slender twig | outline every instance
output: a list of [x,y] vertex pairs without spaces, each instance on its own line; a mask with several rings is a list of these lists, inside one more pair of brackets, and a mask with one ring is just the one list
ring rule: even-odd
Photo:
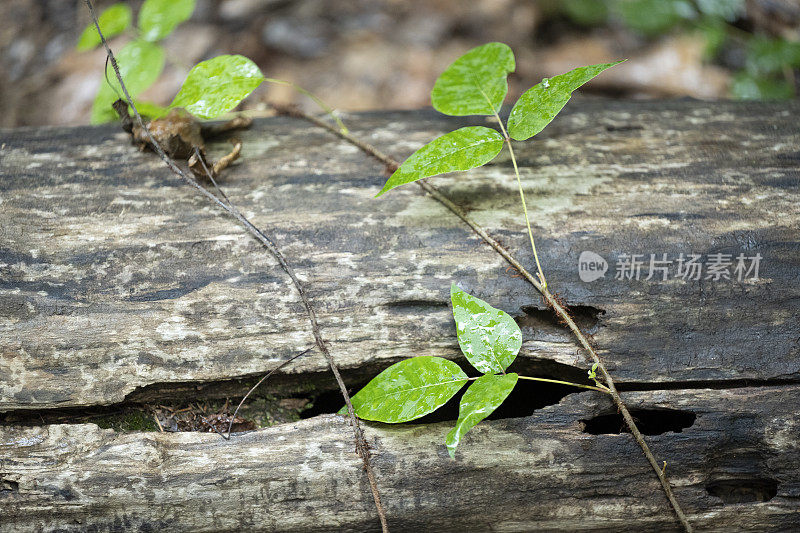
[[610,390],[603,386],[594,386],[565,381],[544,378],[523,376],[519,375],[518,378],[527,380],[550,383],[557,384],[566,385],[574,387],[587,389],[605,393],[610,394]]
[[337,124],[341,132],[345,134],[349,133],[348,129],[337,115],[334,109],[329,106],[316,95],[293,82],[279,79],[265,77],[264,80],[268,82],[283,85],[287,85],[299,93],[308,97],[331,117]]
[[157,413],[154,412],[153,415],[158,427],[160,432],[164,432],[163,426],[162,425],[158,417]]
[[229,423],[229,427],[227,433],[224,437],[227,440],[231,439],[230,438],[233,423],[240,409],[251,393],[255,391],[259,386],[276,372],[283,368],[298,358],[304,355],[310,351],[310,348],[298,354],[283,362],[260,379],[256,384],[252,386],[241,400],[234,411]]
[[93,21],[127,102],[131,107],[142,131],[146,133],[149,142],[152,147],[169,168],[178,176],[232,216],[253,236],[265,246],[291,280],[300,297],[310,322],[315,344],[324,356],[336,380],[348,409],[348,414],[354,431],[356,451],[362,459],[383,531],[388,533],[388,528],[385,511],[382,505],[375,475],[369,460],[369,448],[358,419],[355,415],[350,397],[339,370],[321,335],[315,312],[307,296],[303,286],[275,243],[236,209],[202,186],[192,177],[178,167],[172,159],[167,155],[146,126],[133,101],[121,76],[117,62],[102,32],[91,0],[85,0]]
[[[242,406],[250,395],[264,382],[276,372],[283,368],[298,358],[308,353],[311,349],[307,349],[285,361],[270,371],[248,390],[237,406],[229,422],[229,427],[226,435],[220,433],[226,440],[230,439],[233,424],[236,416]],[[208,168],[200,152],[198,147],[194,147],[194,152],[202,167],[207,177],[211,182],[220,196],[222,197],[230,208],[238,212],[238,210],[218,184],[214,177],[214,173]]]
[[[517,375],[518,379],[557,384],[592,390],[609,394],[609,390],[603,386],[594,386],[559,380],[545,378]],[[468,378],[456,379],[448,381],[437,382],[436,386],[464,381],[474,381],[480,379],[480,377],[466,377]],[[427,385],[421,388],[430,387],[430,385]],[[504,371],[502,375],[506,375]]]
[[[540,292],[545,301],[566,324],[590,358],[599,368],[608,388],[613,401],[634,438],[639,445],[659,480],[666,496],[682,526],[687,533],[692,533],[693,529],[673,492],[668,479],[661,469],[629,411],[619,394],[612,378],[604,364],[586,336],[571,318],[568,312],[541,282],[523,267],[519,261],[481,226],[467,215],[465,211],[454,203],[435,187],[425,180],[415,181],[423,190],[446,207],[463,221],[478,235],[494,249]],[[331,132],[375,158],[385,165],[388,171],[392,172],[401,166],[399,162],[383,153],[371,145],[352,135],[343,133],[321,120],[305,113],[296,108],[288,108],[284,106],[273,106],[278,112],[306,120]]]

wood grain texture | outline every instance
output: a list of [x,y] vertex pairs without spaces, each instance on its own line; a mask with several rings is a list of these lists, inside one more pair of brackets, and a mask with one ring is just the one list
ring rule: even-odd
[[[89,424],[0,429],[0,531],[366,531],[380,530],[359,459],[353,452],[350,429],[342,416],[329,415],[234,436],[229,442],[214,434],[116,433]],[[365,429],[392,531],[675,531],[678,527],[657,482],[634,441],[626,434],[584,434],[581,421],[615,413],[608,398],[596,392],[577,393],[528,417],[484,422],[465,437],[454,461],[449,459],[443,441],[453,422],[423,425],[368,425]],[[792,531],[800,526],[799,386],[632,393],[623,395],[632,409],[688,413],[696,417],[690,428],[648,437],[655,455],[669,459],[668,472],[686,512],[699,531]],[[656,424],[667,415],[640,415]]]
[[[576,101],[535,141],[518,144],[523,176],[547,280],[570,304],[587,306],[586,325],[619,382],[711,382],[731,380],[797,380],[800,375],[798,308],[800,304],[798,226],[800,219],[798,105],[681,102],[649,102]],[[178,382],[200,383],[260,373],[313,344],[299,301],[275,261],[227,217],[173,177],[153,154],[137,152],[114,126],[92,128],[21,130],[0,132],[0,173],[0,411],[109,404],[121,401],[136,388]],[[274,237],[307,286],[333,354],[351,382],[367,378],[389,364],[413,355],[459,356],[447,295],[451,281],[519,318],[524,328],[523,362],[583,374],[587,365],[569,335],[552,323],[531,286],[510,273],[501,258],[449,212],[412,185],[373,200],[385,178],[379,165],[351,146],[296,119],[263,119],[243,135],[242,160],[224,175],[224,188],[245,214]],[[502,154],[496,162],[473,172],[434,179],[437,185],[524,260],[531,263],[509,160]],[[762,254],[760,281],[613,280],[614,259],[623,253],[691,253]],[[382,149],[401,157],[441,133],[469,123],[428,112],[356,114],[346,120],[355,132]],[[332,386],[321,355],[302,358],[284,372],[296,385]],[[605,278],[589,284],[578,279],[577,260],[583,250],[595,251],[612,262]],[[224,143],[209,146],[212,157],[228,151]]]

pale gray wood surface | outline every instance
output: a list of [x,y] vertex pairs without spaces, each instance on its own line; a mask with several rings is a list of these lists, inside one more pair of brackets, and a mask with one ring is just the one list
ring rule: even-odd
[[[234,436],[229,442],[212,433],[115,433],[89,424],[0,429],[0,531],[374,531],[380,528],[360,461],[353,452],[352,433],[344,417],[329,415]],[[581,421],[614,412],[611,402],[597,392],[578,393],[529,417],[484,422],[465,437],[453,462],[442,443],[452,423],[391,426],[371,423],[365,430],[374,454],[373,463],[392,531],[673,531],[678,529],[657,480],[629,435],[583,434]],[[624,394],[635,415],[655,424],[661,415],[639,416],[636,408],[671,409],[697,416],[690,428],[648,437],[655,454],[670,459],[667,468],[677,495],[698,531],[792,531],[800,525],[799,409],[800,387],[782,387],[630,393]]]
[[[0,131],[0,412],[29,416],[27,429],[0,424],[0,530],[361,530],[378,528],[377,519],[346,421],[330,415],[237,436],[229,442],[208,434],[115,433],[89,424],[35,425],[45,410],[108,405],[132,399],[195,398],[241,394],[247,385],[231,378],[255,376],[313,344],[300,302],[275,261],[228,218],[172,176],[152,153],[138,153],[115,127]],[[648,437],[657,456],[669,459],[668,471],[689,516],[703,531],[800,529],[800,478],[797,471],[800,290],[798,104],[575,101],[536,141],[518,146],[527,196],[548,281],[573,306],[623,387],[672,390],[624,393],[644,425],[669,428],[670,420],[697,417],[682,431]],[[381,165],[331,135],[292,118],[260,120],[243,135],[243,159],[223,176],[226,191],[252,220],[274,237],[305,283],[327,340],[350,385],[359,385],[395,361],[418,354],[459,358],[447,296],[452,281],[519,318],[526,339],[516,367],[527,373],[579,380],[588,366],[572,340],[548,315],[532,288],[451,213],[412,185],[373,200],[385,178]],[[376,471],[393,530],[668,530],[676,526],[654,476],[629,436],[582,433],[582,422],[613,426],[611,404],[594,393],[580,393],[528,416],[489,421],[465,438],[456,463],[448,460],[442,441],[451,423],[368,427]],[[503,157],[482,169],[433,181],[527,264],[531,262],[509,159]],[[614,261],[622,254],[762,254],[758,281],[614,280]],[[355,134],[401,158],[438,134],[468,123],[427,112],[361,114],[345,117]],[[269,381],[270,392],[303,396],[335,388],[322,357],[312,352]],[[605,278],[588,284],[578,278],[577,260],[588,249],[611,261]],[[225,144],[213,144],[212,156],[228,151]]]
[[[594,101],[573,103],[538,139],[517,147],[542,258],[551,286],[571,304],[589,306],[588,326],[614,374],[623,382],[671,382],[797,379],[800,373],[798,308],[800,255],[798,244],[798,104],[715,104],[686,101],[659,103]],[[94,128],[22,130],[2,132],[0,239],[0,410],[110,404],[147,385],[218,380],[259,373],[313,344],[298,299],[273,259],[227,217],[169,173],[152,153],[138,153],[114,126]],[[459,356],[448,304],[449,284],[454,281],[528,324],[522,356],[556,372],[582,374],[586,364],[568,335],[552,325],[532,287],[506,270],[507,264],[448,211],[412,185],[372,199],[385,178],[379,164],[334,136],[292,118],[263,119],[242,136],[245,146],[241,163],[224,174],[225,189],[247,215],[274,237],[305,282],[332,351],[351,381],[362,381],[392,362],[414,355]],[[509,160],[503,155],[494,165],[434,181],[527,264],[531,262]],[[623,253],[692,253],[762,254],[760,281],[614,281],[614,258]],[[430,112],[358,114],[347,119],[355,132],[386,151],[403,156],[441,132],[466,123]],[[302,390],[304,379],[329,388],[322,356],[306,357],[286,370],[296,379],[276,379],[273,384]],[[578,280],[577,259],[583,250],[595,251],[612,262],[605,279],[588,284]]]

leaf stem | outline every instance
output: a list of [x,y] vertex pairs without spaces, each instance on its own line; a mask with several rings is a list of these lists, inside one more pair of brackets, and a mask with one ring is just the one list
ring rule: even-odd
[[543,288],[547,288],[547,283],[538,256],[530,222],[520,175],[511,140],[501,119],[495,110],[494,116],[499,124],[506,143],[508,146],[517,182],[528,234],[530,241],[534,257],[538,271],[538,276]]
[[610,390],[603,386],[594,386],[565,381],[535,377],[531,377],[519,375],[518,378],[521,379],[544,382],[565,385],[597,391],[607,393],[605,394],[610,394]]
[[[611,394],[611,391],[606,387],[598,383],[598,386],[594,386],[559,380],[545,378],[533,377],[518,375],[518,378],[528,380],[542,382],[565,385],[580,388]],[[437,383],[436,385],[447,384],[465,380],[463,379],[459,379],[446,382]],[[479,379],[479,377],[467,377],[466,381],[473,381]],[[504,370],[503,374],[506,374]]]
[[320,108],[334,120],[339,128],[341,133],[348,134],[349,130],[335,113],[334,110],[314,94],[295,83],[290,81],[266,77],[264,77],[264,81],[277,84],[290,86],[296,91],[306,96],[316,103]]

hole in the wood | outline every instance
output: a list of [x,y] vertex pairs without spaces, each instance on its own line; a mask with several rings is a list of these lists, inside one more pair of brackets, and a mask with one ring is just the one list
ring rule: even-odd
[[766,502],[777,496],[778,484],[777,480],[769,478],[747,478],[743,479],[731,479],[719,480],[711,482],[706,485],[706,491],[711,495],[719,498],[726,504],[746,503],[757,502]]
[[[516,319],[520,327],[528,327],[538,331],[544,327],[551,327],[564,328],[565,326],[560,319],[552,309],[548,308],[541,309],[533,306],[524,306],[520,309],[526,314]],[[605,314],[605,310],[591,306],[583,305],[568,306],[568,310],[573,319],[579,327],[586,332],[591,333],[596,332],[598,325],[600,316]]]
[[[573,387],[523,380],[519,380],[513,391],[500,407],[486,419],[490,420],[523,417],[532,415],[537,409],[556,404],[564,397],[580,390]],[[336,413],[341,409],[344,404],[340,391],[326,391],[313,398],[313,405],[300,414],[300,418],[309,418],[318,415]],[[465,387],[443,406],[432,413],[408,423],[415,424],[424,424],[447,421],[454,421],[458,419],[459,403]],[[352,395],[363,387],[364,383],[353,387],[350,391]]]
[[18,492],[19,488],[18,482],[5,478],[3,474],[0,474],[0,494],[14,492]]
[[[645,435],[659,435],[669,432],[679,433],[693,425],[696,419],[695,412],[667,409],[629,409],[640,431]],[[581,421],[584,427],[583,432],[595,435],[606,434],[618,434],[629,431],[621,415],[617,413],[595,416],[590,419]]]

